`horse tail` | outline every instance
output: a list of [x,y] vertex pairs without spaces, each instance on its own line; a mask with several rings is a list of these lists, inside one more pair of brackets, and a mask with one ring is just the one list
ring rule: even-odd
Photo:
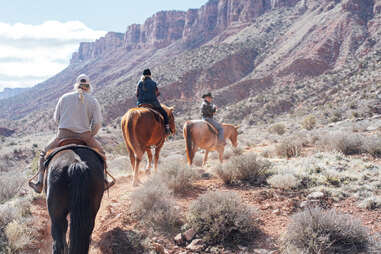
[[193,151],[192,146],[192,135],[191,128],[193,124],[190,122],[186,122],[186,123],[183,130],[184,132],[184,137],[186,141],[186,152],[188,164],[191,165],[193,160],[193,156],[192,151]]
[[137,135],[135,135],[135,128],[138,116],[138,112],[134,111],[128,111],[126,115],[123,117],[122,124],[122,130],[127,149],[132,151],[136,154],[139,149],[141,148],[140,145],[139,141],[137,139]]
[[70,240],[69,253],[88,253],[91,235],[94,225],[93,217],[91,209],[90,184],[90,175],[88,166],[83,162],[74,162],[69,166],[68,173],[70,181]]

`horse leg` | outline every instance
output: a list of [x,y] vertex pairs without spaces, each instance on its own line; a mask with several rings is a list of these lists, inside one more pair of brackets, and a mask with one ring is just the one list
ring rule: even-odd
[[139,179],[139,167],[143,154],[139,155],[141,156],[137,155],[135,158],[134,174],[133,179],[133,186],[135,187],[139,185],[139,183],[141,183]]
[[219,158],[221,165],[223,162],[223,157],[224,151],[224,147],[219,147],[217,150],[219,154]]
[[204,166],[202,167],[206,166],[207,158],[208,160],[208,155],[209,151],[207,150],[205,150],[205,153],[202,166]]
[[63,254],[67,253],[66,233],[68,226],[68,222],[66,218],[68,213],[67,204],[67,199],[65,199],[61,193],[61,197],[52,190],[52,188],[49,188],[47,199],[48,209],[51,220],[51,232],[53,240],[53,247],[52,254]]
[[127,145],[127,150],[129,154],[131,166],[132,167],[132,171],[134,171],[135,161],[135,157],[134,153],[131,148],[130,149]]
[[154,164],[155,173],[157,172],[158,164],[159,156],[162,146],[161,144],[159,147],[158,145],[155,149],[155,153]]
[[149,148],[147,148],[146,151],[147,152],[148,162],[147,162],[145,170],[146,174],[150,174],[151,169],[152,165],[152,158],[153,158],[151,149]]
[[193,160],[195,156],[196,150],[197,152],[198,147],[194,144],[191,151],[191,165],[193,161]]

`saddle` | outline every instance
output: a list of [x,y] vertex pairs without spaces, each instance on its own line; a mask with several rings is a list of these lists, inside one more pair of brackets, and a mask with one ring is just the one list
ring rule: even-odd
[[218,135],[218,131],[212,124],[205,120],[203,120],[206,124],[211,132],[216,135]]
[[101,153],[97,150],[94,148],[87,146],[86,143],[81,140],[77,139],[64,139],[59,142],[59,147],[51,150],[47,152],[47,154],[45,157],[44,167],[47,167],[54,156],[58,153],[64,150],[72,150],[74,151],[79,148],[84,148],[92,151],[96,153],[105,165],[106,163],[106,159],[105,155]]
[[154,114],[154,116],[155,120],[161,123],[165,122],[164,121],[164,118],[161,113],[155,110],[151,104],[141,104],[137,107],[139,108],[143,108],[147,109]]
[[59,145],[59,147],[51,150],[47,152],[47,154],[45,157],[44,167],[47,168],[50,162],[55,155],[60,152],[64,150],[71,150],[75,151],[75,150],[80,148],[82,149],[84,148],[92,151],[95,152],[104,164],[104,169],[105,177],[107,176],[107,175],[111,177],[112,181],[111,182],[107,182],[106,177],[105,180],[105,190],[109,189],[111,187],[116,183],[116,179],[108,172],[107,167],[106,156],[95,148],[93,148],[87,145],[83,140],[69,138],[71,139],[64,139],[60,140]]

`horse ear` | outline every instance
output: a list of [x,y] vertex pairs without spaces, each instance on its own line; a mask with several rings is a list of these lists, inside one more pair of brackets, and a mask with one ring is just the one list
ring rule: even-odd
[[172,106],[168,108],[170,109],[169,110],[172,112],[174,111],[175,107],[176,106]]
[[237,131],[240,127],[239,125],[238,125],[236,126],[234,126]]

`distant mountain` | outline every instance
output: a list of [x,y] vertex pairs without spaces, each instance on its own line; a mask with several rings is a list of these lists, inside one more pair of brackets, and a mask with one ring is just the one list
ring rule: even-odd
[[245,111],[240,120],[251,118],[267,119],[272,116],[304,107],[314,107],[327,105],[332,102],[341,107],[357,99],[351,95],[369,93],[369,98],[378,92],[377,85],[381,80],[380,72],[381,52],[381,0],[224,0],[211,0],[200,8],[186,11],[161,11],[146,20],[144,24],[136,24],[129,26],[124,34],[111,32],[92,43],[81,43],[78,51],[73,54],[70,65],[59,74],[23,93],[0,101],[0,118],[11,119],[26,119],[25,131],[36,131],[54,127],[51,116],[54,105],[62,94],[72,89],[76,77],[81,73],[87,73],[95,86],[95,94],[102,104],[106,123],[110,123],[125,113],[136,101],[134,94],[136,84],[143,69],[149,67],[161,87],[162,101],[176,106],[176,111],[182,115],[197,110],[200,94],[210,89],[215,95],[217,104],[234,114],[223,114],[230,120]]
[[3,88],[5,89],[1,92],[0,93],[0,99],[5,99],[19,94],[31,88]]

